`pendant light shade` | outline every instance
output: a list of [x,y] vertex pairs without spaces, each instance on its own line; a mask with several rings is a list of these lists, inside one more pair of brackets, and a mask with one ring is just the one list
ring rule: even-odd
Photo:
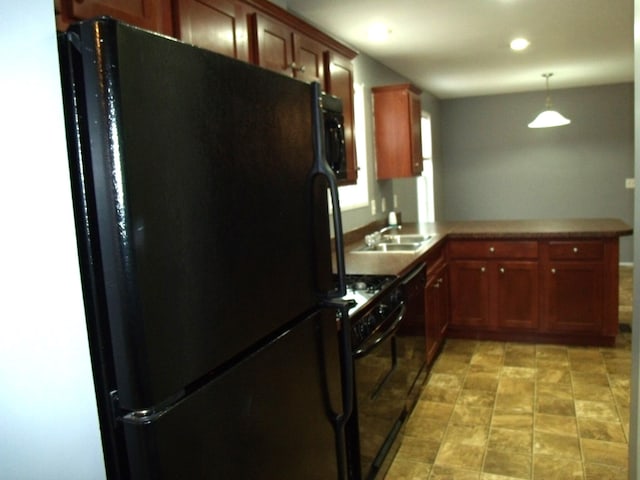
[[547,94],[545,106],[546,110],[540,113],[532,122],[528,124],[528,128],[544,128],[560,126],[569,124],[571,121],[558,112],[552,109],[552,105],[549,92],[549,77],[553,75],[552,73],[545,73],[541,75],[546,78],[546,90]]

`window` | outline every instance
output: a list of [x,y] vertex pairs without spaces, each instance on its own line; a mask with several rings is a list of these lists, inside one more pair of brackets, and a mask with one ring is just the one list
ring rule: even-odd
[[434,196],[434,182],[433,173],[432,150],[431,120],[428,114],[424,113],[421,120],[422,142],[423,169],[422,176],[417,178],[418,218],[418,222],[435,222]]
[[366,206],[369,204],[369,197],[367,175],[367,156],[365,126],[364,91],[364,85],[355,83],[354,86],[354,138],[358,161],[358,175],[356,184],[339,187],[340,209],[345,210]]

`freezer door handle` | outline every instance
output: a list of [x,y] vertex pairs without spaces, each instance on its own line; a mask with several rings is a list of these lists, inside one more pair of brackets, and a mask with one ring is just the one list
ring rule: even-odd
[[311,174],[312,178],[319,174],[327,179],[333,208],[333,221],[335,248],[338,278],[338,289],[327,293],[327,298],[340,298],[346,295],[346,291],[345,274],[346,270],[344,256],[343,233],[340,210],[337,180],[333,171],[326,160],[324,140],[325,136],[324,129],[324,124],[321,103],[322,94],[320,84],[316,82],[311,83],[312,93],[312,103],[314,158],[314,163]]

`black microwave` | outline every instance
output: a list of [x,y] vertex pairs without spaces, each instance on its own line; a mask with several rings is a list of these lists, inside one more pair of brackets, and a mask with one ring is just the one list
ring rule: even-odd
[[322,96],[322,110],[324,121],[325,145],[325,152],[327,159],[329,165],[335,174],[338,180],[343,180],[347,178],[347,168],[345,142],[343,108],[342,100],[338,97],[324,93]]

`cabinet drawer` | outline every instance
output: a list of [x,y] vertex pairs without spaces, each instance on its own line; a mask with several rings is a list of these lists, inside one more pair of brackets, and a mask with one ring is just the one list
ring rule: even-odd
[[602,259],[604,251],[604,245],[602,241],[593,241],[555,241],[549,242],[549,258],[553,260],[580,259]]
[[498,240],[494,241],[488,240],[483,240],[479,241],[473,240],[455,240],[448,243],[449,252],[450,258],[498,258],[521,259],[525,258],[534,259],[538,257],[538,241],[512,241]]

